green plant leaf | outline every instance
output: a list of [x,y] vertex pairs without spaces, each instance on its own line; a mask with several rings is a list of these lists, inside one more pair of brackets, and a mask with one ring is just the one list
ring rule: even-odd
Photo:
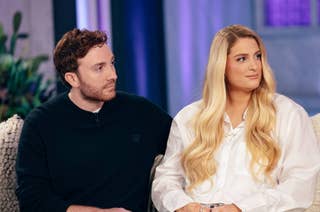
[[22,113],[26,114],[30,108],[31,106],[29,102],[28,102],[26,97],[24,96],[22,97],[21,98],[21,109],[20,113]]
[[5,53],[6,53],[6,48],[5,44],[7,40],[7,35],[4,33],[3,26],[0,22],[0,54]]
[[2,23],[0,23],[0,36],[4,35],[4,32]]
[[0,37],[0,54],[7,53],[7,49],[5,44],[7,40],[7,36],[5,35],[4,35]]
[[7,110],[5,115],[6,119],[14,115],[15,114],[19,114],[18,110],[17,109],[19,108],[13,107],[9,107],[11,108],[7,108],[9,109]]
[[31,59],[28,59],[29,67],[30,74],[33,73],[38,70],[39,67],[41,63],[42,63],[48,60],[48,56],[46,55],[41,55],[37,56]]
[[18,12],[15,12],[13,19],[13,32],[15,35],[18,31],[20,27],[22,18],[22,15],[20,11],[16,11]]
[[35,107],[39,106],[40,104],[41,106],[41,100],[40,102],[39,95],[37,98],[33,98],[32,101],[32,105]]
[[15,82],[16,80],[17,65],[15,64],[14,64],[9,71],[9,77],[7,87],[9,93],[14,93],[14,92],[16,88],[17,87]]
[[14,55],[14,52],[17,38],[17,34],[13,34],[11,37],[10,44],[10,48],[9,53],[13,55]]
[[0,74],[3,71],[8,70],[13,66],[15,62],[13,56],[9,54],[0,54]]
[[5,91],[5,96],[0,103],[0,121],[4,120],[10,117],[14,114],[18,114],[23,118],[35,107],[40,105],[44,101],[50,98],[54,93],[51,88],[51,84],[48,80],[44,82],[43,77],[38,71],[39,66],[44,62],[48,60],[48,55],[39,55],[35,57],[28,58],[14,57],[14,54],[18,39],[27,39],[29,35],[26,33],[18,33],[20,27],[22,16],[20,12],[16,12],[13,19],[13,33],[10,39],[9,48],[5,47],[8,37],[5,33],[1,24],[0,25],[0,90]]

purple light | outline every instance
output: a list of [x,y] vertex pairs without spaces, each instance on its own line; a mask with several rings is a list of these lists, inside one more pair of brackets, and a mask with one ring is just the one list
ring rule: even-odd
[[320,24],[320,0],[318,0],[318,24]]
[[102,0],[97,0],[97,15],[98,23],[98,27],[101,31],[103,25],[104,19],[102,15],[103,13],[102,9],[102,5],[100,4],[104,3],[100,1]]
[[83,0],[76,0],[76,7],[77,23],[77,27],[81,29],[84,28],[88,28],[89,23],[88,19],[87,2]]
[[97,0],[97,11],[98,27],[100,30],[104,30],[105,31],[111,35],[111,11],[110,4],[111,4],[110,0]]
[[133,56],[135,57],[134,62],[135,67],[134,70],[136,70],[136,76],[135,74],[137,84],[136,86],[138,90],[137,91],[138,94],[146,97],[147,95],[147,87],[146,80],[147,74],[145,57],[146,59],[145,50],[146,48],[144,40],[146,39],[144,36],[144,31],[142,23],[142,18],[140,14],[143,14],[142,11],[138,12],[139,7],[135,9],[137,10],[134,14],[132,24],[132,30],[133,40],[135,44],[134,46],[139,48],[133,48],[133,52],[134,50]]
[[222,1],[224,0],[218,0],[220,1],[216,1],[214,7],[217,9],[214,9],[214,15],[215,13],[214,17],[213,26],[214,32],[216,32],[220,30],[223,26],[223,3]]
[[146,62],[144,58],[146,58],[145,52],[144,39],[145,39],[143,35],[142,31],[137,29],[136,33],[136,37],[135,40],[136,46],[141,47],[139,48],[135,48],[135,52],[134,54],[136,63],[136,67],[135,69],[137,70],[136,79],[138,89],[138,93],[141,95],[146,97],[147,96],[146,73],[146,66],[145,62]]
[[178,18],[181,18],[180,25],[176,27],[180,27],[179,32],[183,32],[183,36],[179,41],[179,45],[181,48],[180,58],[179,60],[181,63],[181,67],[180,72],[181,70],[182,84],[182,93],[183,99],[187,99],[188,98],[190,94],[190,90],[192,83],[192,41],[193,43],[192,34],[192,21],[190,4],[186,4],[185,5],[184,0],[180,0],[179,6],[180,5],[181,5],[179,13],[182,15]]
[[272,26],[276,27],[283,26],[307,26],[311,24],[311,4],[310,0],[264,0],[265,9],[264,13],[265,17],[265,26]]

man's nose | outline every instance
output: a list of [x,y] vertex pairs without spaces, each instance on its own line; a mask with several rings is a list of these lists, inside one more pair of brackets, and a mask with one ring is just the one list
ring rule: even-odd
[[108,80],[116,80],[117,79],[117,75],[116,70],[114,67],[112,68],[111,69],[108,73]]

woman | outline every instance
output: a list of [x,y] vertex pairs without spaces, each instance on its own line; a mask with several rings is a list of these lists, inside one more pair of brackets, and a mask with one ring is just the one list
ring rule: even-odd
[[165,155],[162,164],[157,168],[153,184],[152,197],[155,205],[160,212],[169,211],[186,212],[197,211],[259,211],[286,211],[292,209],[302,210],[310,205],[312,201],[320,160],[319,150],[309,117],[303,108],[285,96],[275,93],[275,82],[270,68],[267,61],[265,48],[261,39],[252,29],[239,25],[231,25],[219,31],[213,40],[206,72],[202,99],[183,108],[176,116],[172,125]]

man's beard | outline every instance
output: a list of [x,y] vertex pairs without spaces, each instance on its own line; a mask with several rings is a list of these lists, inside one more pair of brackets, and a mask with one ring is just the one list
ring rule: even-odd
[[[102,102],[108,101],[114,98],[116,95],[115,88],[116,90],[115,84],[113,90],[109,90],[112,85],[109,83],[101,89],[97,89],[90,86],[83,82],[82,83],[82,87],[80,90],[81,96],[82,94],[83,99],[85,99],[92,102],[99,102],[104,101]],[[109,91],[104,91],[107,89]],[[116,83],[115,81],[114,84]]]

